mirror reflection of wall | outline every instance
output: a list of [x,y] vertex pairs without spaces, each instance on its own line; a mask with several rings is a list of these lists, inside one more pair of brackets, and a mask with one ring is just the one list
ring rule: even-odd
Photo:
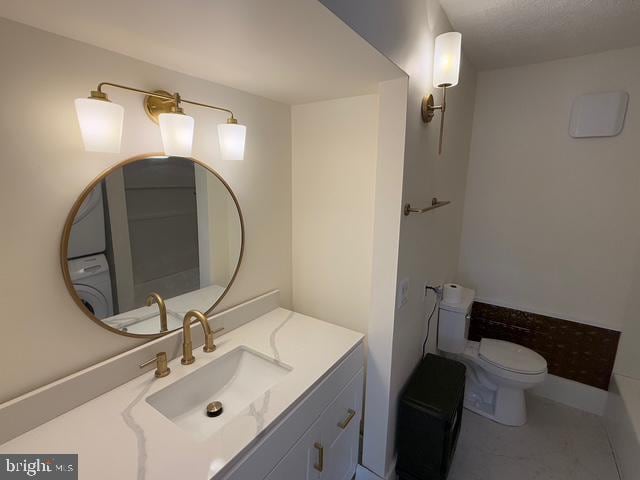
[[133,163],[122,168],[118,174],[109,176],[105,184],[107,192],[107,235],[112,239],[106,253],[107,258],[116,271],[111,276],[115,294],[114,313],[123,312],[144,306],[148,292],[162,292],[162,297],[169,298],[200,288],[198,249],[198,234],[194,164],[167,158]]
[[69,273],[74,291],[89,315],[116,330],[130,334],[154,335],[160,332],[158,305],[147,306],[146,301],[152,292],[158,293],[167,302],[167,321],[169,331],[180,327],[184,313],[193,307],[207,312],[220,299],[232,280],[239,264],[242,248],[242,225],[238,206],[227,185],[209,169],[189,159],[174,157],[149,157],[130,162],[114,169],[94,185],[75,215],[69,238],[67,253]]
[[228,192],[222,183],[216,178],[209,175],[207,171],[199,166],[195,167],[195,184],[197,208],[197,217],[199,256],[199,272],[201,285],[217,284],[222,285],[228,284],[234,272],[240,254],[241,240],[238,235],[242,232],[233,224],[238,214],[234,203],[228,201]]

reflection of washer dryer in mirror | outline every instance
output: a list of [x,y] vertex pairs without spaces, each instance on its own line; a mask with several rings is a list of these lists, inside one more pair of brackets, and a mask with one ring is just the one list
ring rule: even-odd
[[104,252],[106,248],[102,187],[99,185],[94,188],[83,202],[76,215],[71,231],[68,245],[67,258],[75,258],[94,254]]
[[68,261],[69,270],[72,283],[77,294],[84,306],[98,319],[103,319],[113,316],[113,303],[110,274],[107,261],[104,255],[93,256],[80,258]]

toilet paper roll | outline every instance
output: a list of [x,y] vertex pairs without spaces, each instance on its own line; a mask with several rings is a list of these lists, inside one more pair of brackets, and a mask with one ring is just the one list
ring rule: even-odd
[[443,299],[445,303],[454,304],[461,303],[463,291],[463,287],[457,284],[449,283],[444,285],[443,290]]

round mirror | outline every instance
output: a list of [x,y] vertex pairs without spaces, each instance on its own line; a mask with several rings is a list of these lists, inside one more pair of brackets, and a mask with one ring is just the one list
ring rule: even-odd
[[244,225],[238,201],[228,184],[212,169],[195,159],[163,156],[142,156],[127,160],[110,169],[92,182],[79,197],[70,212],[64,228],[61,247],[61,264],[66,285],[74,300],[87,316],[109,330],[128,336],[155,337],[182,327],[183,317],[188,310],[194,309],[210,314],[229,289],[239,269],[244,247]]

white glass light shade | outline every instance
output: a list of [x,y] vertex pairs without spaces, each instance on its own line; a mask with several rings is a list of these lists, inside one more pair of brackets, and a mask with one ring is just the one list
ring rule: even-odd
[[433,73],[433,81],[434,87],[452,87],[457,85],[459,80],[459,76],[461,53],[461,41],[462,35],[457,32],[450,32],[439,35],[435,40],[435,45]]
[[122,106],[104,100],[89,98],[77,98],[75,102],[76,111],[80,127],[85,150],[93,152],[118,153],[120,152],[124,111]]
[[246,126],[233,123],[218,124],[218,132],[221,155],[222,160],[226,160],[239,161],[244,159],[246,132]]
[[159,123],[164,150],[164,153],[168,156],[190,157],[192,152],[192,148],[194,128],[194,121],[193,117],[187,115],[176,113],[164,113],[159,115]]

